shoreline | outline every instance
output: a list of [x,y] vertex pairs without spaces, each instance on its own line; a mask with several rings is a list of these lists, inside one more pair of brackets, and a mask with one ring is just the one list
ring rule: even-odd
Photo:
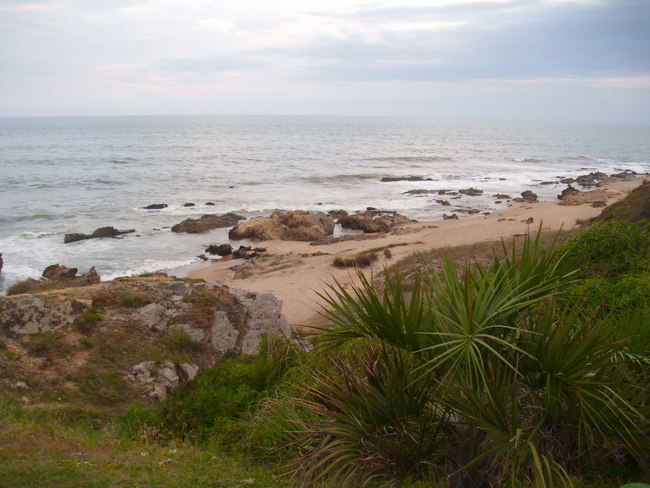
[[576,205],[565,205],[562,201],[522,202],[509,202],[507,208],[473,218],[455,220],[423,221],[401,225],[390,234],[367,234],[365,238],[315,246],[309,242],[272,240],[259,242],[267,251],[264,255],[248,260],[234,259],[218,261],[181,274],[185,277],[220,282],[230,287],[273,294],[282,301],[282,314],[301,332],[308,331],[318,318],[322,301],[318,294],[327,290],[327,285],[337,282],[345,287],[356,281],[354,268],[336,268],[331,262],[337,257],[349,257],[368,250],[392,245],[390,257],[382,256],[363,272],[377,272],[415,253],[510,238],[541,227],[546,231],[570,230],[578,227],[579,223],[600,215],[603,209],[590,206],[593,201],[605,201],[608,206],[624,197],[643,182],[643,178],[609,182],[590,192],[581,192],[586,202]]

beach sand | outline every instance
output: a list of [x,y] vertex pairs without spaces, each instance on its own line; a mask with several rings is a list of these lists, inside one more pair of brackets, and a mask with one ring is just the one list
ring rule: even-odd
[[247,261],[239,259],[217,261],[213,265],[190,273],[188,277],[221,282],[231,287],[275,294],[283,303],[282,312],[291,323],[303,332],[308,332],[310,327],[317,323],[323,301],[318,294],[327,290],[327,285],[336,282],[346,286],[357,280],[354,270],[335,268],[332,263],[335,257],[351,257],[365,250],[392,245],[390,259],[379,253],[380,258],[365,272],[377,272],[414,253],[466,245],[479,242],[507,239],[531,231],[536,232],[541,223],[544,231],[570,230],[587,220],[600,215],[602,208],[592,208],[591,201],[604,201],[609,205],[624,197],[640,184],[642,180],[613,181],[591,192],[583,192],[580,197],[586,202],[579,205],[564,205],[559,201],[527,203],[510,202],[507,209],[473,218],[412,223],[401,226],[392,233],[371,235],[361,240],[351,240],[325,245],[314,246],[307,242],[283,241],[277,240],[260,242],[259,246],[268,249],[265,254]]

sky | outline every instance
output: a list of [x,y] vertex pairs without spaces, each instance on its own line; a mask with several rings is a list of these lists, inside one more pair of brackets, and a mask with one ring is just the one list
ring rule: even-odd
[[354,115],[581,122],[650,125],[650,0],[199,0],[0,0],[0,116],[118,115],[141,114],[279,114]]

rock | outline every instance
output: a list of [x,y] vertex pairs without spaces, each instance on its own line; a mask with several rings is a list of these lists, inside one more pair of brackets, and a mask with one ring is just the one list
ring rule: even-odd
[[201,233],[218,228],[231,227],[237,225],[238,222],[245,219],[245,217],[232,213],[228,213],[223,215],[211,214],[204,215],[198,219],[189,218],[173,226],[171,230],[177,233]]
[[215,203],[213,202],[206,202],[205,205],[208,206],[215,206]]
[[183,207],[194,207],[195,205],[196,204],[192,202],[188,202],[183,204]]
[[344,210],[340,209],[338,210],[330,210],[328,213],[329,216],[336,220],[340,219],[340,218],[348,215],[348,212]]
[[365,233],[383,233],[390,232],[398,226],[414,221],[396,212],[387,212],[374,210],[376,211],[368,211],[342,217],[339,222],[343,228],[349,228],[353,230],[361,230]]
[[246,238],[256,240],[274,240],[272,239],[303,241],[314,241],[333,234],[334,226],[334,220],[328,215],[303,211],[285,212],[276,211],[268,217],[258,217],[239,224],[228,232],[230,239],[238,240]]
[[169,205],[162,203],[158,203],[160,204],[151,204],[147,206],[143,207],[143,209],[154,210],[167,208],[168,206]]
[[[88,395],[83,378],[92,378],[91,372],[98,371],[120,378],[119,388],[120,406],[131,397],[160,401],[183,382],[210,368],[225,358],[255,353],[261,341],[272,335],[288,342],[301,350],[308,350],[312,347],[300,338],[295,329],[283,316],[281,302],[270,294],[231,289],[218,283],[207,283],[200,280],[177,280],[162,274],[145,277],[118,278],[109,282],[42,293],[0,297],[0,344],[8,344],[16,356],[8,375],[5,369],[0,377],[0,389],[4,391],[23,378],[38,378],[39,387],[47,391],[66,391],[66,397],[80,402]],[[170,362],[164,353],[169,349],[188,359]],[[91,316],[102,315],[101,323],[88,323],[91,306],[94,310]],[[92,349],[99,344],[107,344],[106,350]],[[132,306],[142,300],[150,301],[145,306]],[[33,346],[45,347],[35,356]],[[84,345],[83,335],[91,339]]]
[[446,220],[457,220],[459,219],[458,215],[454,213],[454,214],[449,215],[445,214],[443,214],[443,219]]
[[435,201],[440,204],[444,206],[450,206],[451,204],[450,205],[449,201],[441,199],[436,199]]
[[404,192],[403,194],[416,195],[420,195],[437,194],[439,190],[437,190],[415,189]]
[[2,270],[3,264],[2,254],[0,252],[0,271]]
[[530,190],[525,190],[525,191],[521,193],[521,198],[515,198],[514,201],[519,202],[533,203],[538,201],[538,198],[536,194]]
[[379,181],[384,182],[389,182],[410,181],[434,181],[430,178],[425,178],[421,176],[409,176],[405,177],[384,177]]
[[483,194],[483,190],[481,190],[473,188],[469,188],[467,189],[463,189],[459,190],[459,193],[462,194],[470,196],[478,196]]
[[507,200],[511,199],[511,196],[506,194],[496,194],[492,197],[503,200]]
[[65,234],[64,239],[64,243],[69,243],[87,239],[97,238],[112,237],[116,237],[116,236],[135,232],[135,229],[118,230],[111,226],[107,226],[96,229],[92,234],[88,234],[76,233]]
[[606,202],[602,201],[596,201],[592,203],[592,207],[595,208],[602,208],[607,206]]
[[523,223],[530,224],[534,223],[534,219],[533,217],[529,217],[529,218],[521,222]]
[[634,179],[638,177],[638,173],[632,170],[624,170],[624,171],[610,175],[611,178],[620,179]]
[[86,274],[77,276],[77,268],[68,268],[57,264],[48,266],[43,272],[42,277],[38,280],[29,278],[15,285],[20,285],[17,294],[31,293],[37,291],[42,291],[60,288],[71,287],[79,287],[99,283],[101,279],[93,266]]
[[590,174],[578,176],[575,182],[583,186],[596,186],[600,182],[604,181],[608,178],[606,174],[601,172],[591,172]]
[[214,244],[206,247],[205,250],[206,253],[216,255],[222,256],[226,256],[232,254],[233,250],[231,244]]
[[580,193],[580,191],[570,185],[568,185],[568,187],[562,191],[560,195],[556,196],[560,200],[566,200],[575,196]]
[[573,178],[564,178],[559,180],[560,183],[571,185],[570,184],[575,182],[576,180]]

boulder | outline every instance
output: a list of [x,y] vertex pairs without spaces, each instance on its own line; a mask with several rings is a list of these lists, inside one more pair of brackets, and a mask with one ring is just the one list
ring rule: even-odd
[[365,233],[383,233],[390,232],[398,226],[414,221],[396,212],[373,210],[345,216],[339,219],[339,222],[343,228],[349,228],[353,230],[361,230]]
[[0,271],[2,270],[3,264],[2,254],[0,252]]
[[183,207],[194,207],[195,205],[195,203],[191,202],[187,202],[183,204]]
[[575,196],[580,193],[580,191],[568,184],[567,188],[562,191],[560,195],[556,197],[560,200],[566,200]]
[[511,196],[506,194],[494,194],[493,197],[499,199],[503,200],[507,200],[511,199]]
[[231,244],[214,244],[206,247],[205,252],[209,254],[217,255],[222,256],[226,256],[232,254],[233,250]]
[[98,238],[111,237],[115,237],[121,235],[135,232],[135,229],[119,230],[111,226],[107,226],[96,229],[92,234],[74,233],[65,234],[64,239],[64,243],[69,243],[87,239]]
[[93,266],[86,274],[77,276],[77,268],[69,268],[57,264],[48,266],[43,272],[42,277],[38,280],[29,278],[15,285],[20,289],[16,294],[30,293],[36,291],[42,291],[60,288],[85,286],[98,283],[102,280]]
[[449,215],[447,214],[443,214],[443,219],[446,220],[457,220],[459,219],[458,215],[454,213],[454,214]]
[[599,183],[605,181],[609,177],[605,173],[599,172],[591,172],[590,174],[578,176],[575,182],[583,186],[595,186]]
[[530,190],[525,190],[525,191],[521,193],[521,197],[515,198],[514,201],[519,202],[533,203],[538,201],[538,198],[536,194]]
[[143,207],[143,209],[152,210],[163,209],[168,207],[168,205],[163,203],[158,203],[160,204],[151,204],[147,206]]
[[230,239],[238,240],[246,238],[256,240],[271,240],[278,239],[282,240],[311,241],[317,240],[333,234],[334,226],[334,221],[331,216],[320,213],[314,213],[302,211],[286,212],[275,211],[270,217],[258,217],[239,224],[228,232]]
[[483,190],[481,190],[473,188],[469,188],[467,189],[463,189],[459,190],[459,193],[462,194],[470,196],[478,196],[483,194]]
[[173,226],[171,230],[177,233],[201,233],[218,228],[231,227],[237,225],[238,222],[245,219],[243,216],[232,213],[228,213],[223,215],[211,214],[207,214],[197,219],[189,218]]

